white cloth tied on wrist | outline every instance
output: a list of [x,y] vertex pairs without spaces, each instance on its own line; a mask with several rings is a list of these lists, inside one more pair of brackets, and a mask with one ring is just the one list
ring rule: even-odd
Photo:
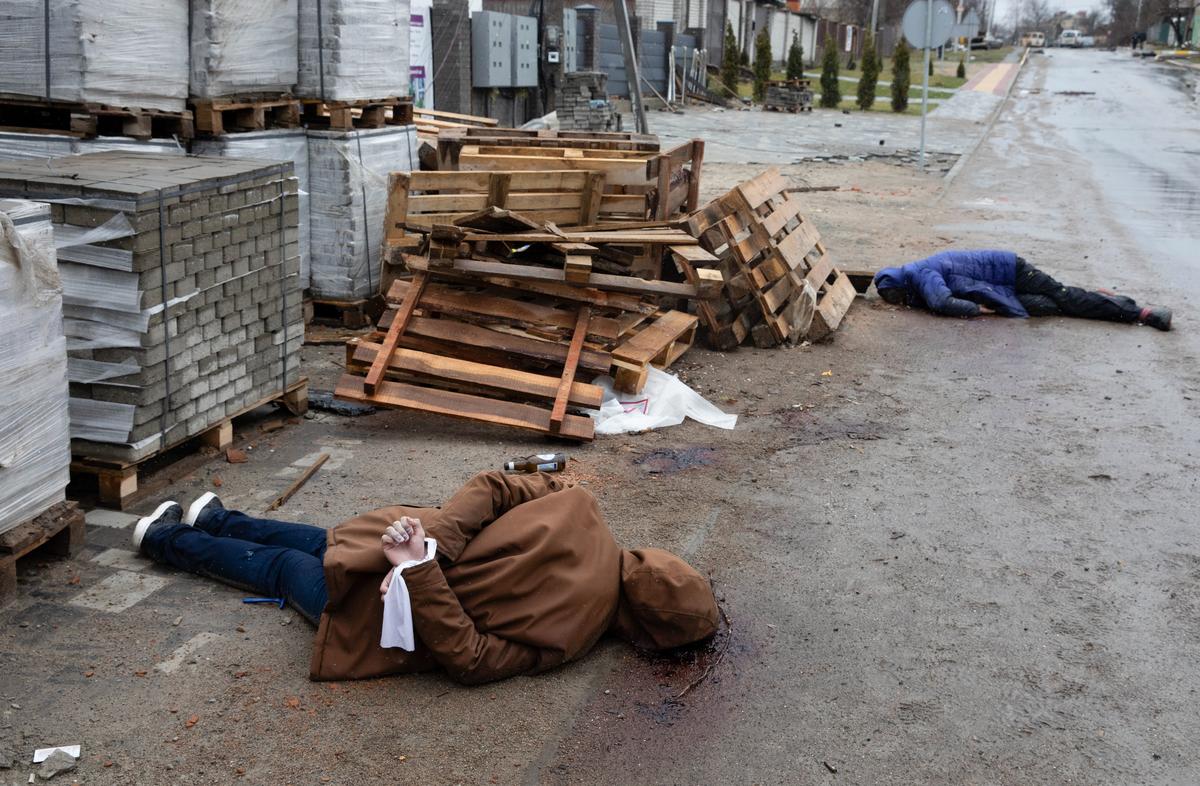
[[422,559],[404,561],[393,568],[391,581],[388,590],[383,599],[384,609],[380,646],[384,648],[400,648],[411,653],[415,648],[415,638],[409,593],[402,575],[404,569],[416,566],[436,558],[437,543],[435,539],[427,537],[423,540],[425,544],[425,554]]

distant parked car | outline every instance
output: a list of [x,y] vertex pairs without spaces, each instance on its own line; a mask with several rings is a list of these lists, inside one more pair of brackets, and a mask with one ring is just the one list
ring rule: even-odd
[[1034,31],[1022,34],[1020,41],[1021,46],[1033,48],[1043,48],[1045,45],[1045,35],[1041,32]]
[[976,36],[970,40],[969,47],[972,50],[995,49],[999,48],[1003,45],[999,38],[993,37]]
[[1092,36],[1080,36],[1080,46],[1085,48],[1094,47],[1096,44],[1095,38]]
[[1062,47],[1077,48],[1082,46],[1080,39],[1081,39],[1080,31],[1072,29],[1068,29],[1062,31],[1058,40],[1058,46]]

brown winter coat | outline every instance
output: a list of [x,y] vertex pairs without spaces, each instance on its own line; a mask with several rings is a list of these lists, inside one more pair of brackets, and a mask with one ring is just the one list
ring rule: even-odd
[[[493,472],[476,475],[440,509],[393,506],[365,514],[329,530],[324,564],[329,600],[315,638],[309,676],[317,680],[353,679],[442,668],[457,681],[475,683],[546,670],[585,654],[609,628],[642,646],[677,646],[707,637],[716,631],[716,606],[706,581],[679,558],[656,550],[621,552],[590,493],[544,474],[516,476]],[[390,566],[383,554],[380,537],[387,526],[405,515],[420,519],[429,537],[437,539],[439,559],[405,570],[418,645],[414,653],[379,646],[383,607],[378,588]]]

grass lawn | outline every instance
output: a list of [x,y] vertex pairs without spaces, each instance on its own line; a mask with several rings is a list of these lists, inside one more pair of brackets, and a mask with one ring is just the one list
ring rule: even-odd
[[[890,85],[876,85],[876,101],[869,111],[876,112],[880,111],[891,112],[890,97],[891,99]],[[855,83],[842,83],[842,100],[838,108],[859,111],[855,102],[856,88]],[[919,82],[909,88],[909,104],[904,114],[920,116],[921,87]],[[930,112],[937,107],[938,99],[947,99],[951,95],[945,91],[935,92],[932,88],[932,79],[929,106]],[[752,96],[753,88],[752,83],[743,81],[738,86],[738,95],[749,100]],[[814,109],[819,109],[820,88],[819,79],[814,79]],[[782,73],[778,78],[783,79]]]
[[[902,114],[919,116],[921,112],[920,94],[914,96],[910,90],[908,107]],[[886,98],[876,100],[868,111],[892,113],[893,111],[891,106],[889,93]],[[848,109],[854,112],[861,112],[853,97],[848,98],[844,97],[838,106],[839,110]],[[937,101],[930,100],[928,107],[931,113],[937,106]],[[814,111],[820,110],[820,106],[815,106]]]
[[970,69],[973,64],[981,64],[994,63],[1003,61],[1006,56],[1013,51],[1013,47],[1007,46],[999,49],[977,50],[971,52],[971,61],[967,65],[969,74],[971,73]]

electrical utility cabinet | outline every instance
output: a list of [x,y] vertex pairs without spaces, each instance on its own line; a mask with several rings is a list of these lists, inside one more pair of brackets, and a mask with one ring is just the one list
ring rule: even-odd
[[471,17],[472,86],[476,88],[498,88],[514,86],[515,68],[513,54],[514,31],[513,16],[497,12],[477,11]]
[[538,87],[538,38],[537,19],[533,17],[519,16],[511,16],[512,32],[511,38],[512,64],[512,73],[510,85],[517,88]]
[[577,46],[578,32],[578,18],[574,8],[563,8],[563,21],[562,44],[564,72],[570,73],[578,70],[578,50]]

